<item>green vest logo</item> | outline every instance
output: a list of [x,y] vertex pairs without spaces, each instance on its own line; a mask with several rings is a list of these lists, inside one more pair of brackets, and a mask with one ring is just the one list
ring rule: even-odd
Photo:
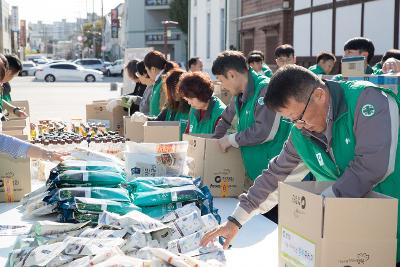
[[374,115],[375,113],[375,109],[373,105],[369,104],[365,104],[362,108],[361,111],[364,117],[370,117]]
[[264,105],[264,97],[259,97],[257,102],[258,102],[259,105]]
[[318,153],[315,155],[317,159],[320,166],[324,166],[324,162],[322,156],[322,154],[320,153]]

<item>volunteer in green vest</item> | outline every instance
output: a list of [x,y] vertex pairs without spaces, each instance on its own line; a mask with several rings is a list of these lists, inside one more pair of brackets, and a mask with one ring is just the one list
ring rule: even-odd
[[149,106],[150,110],[149,111],[149,116],[157,116],[160,112],[162,108],[165,104],[165,100],[162,93],[162,86],[163,82],[162,79],[162,75],[174,68],[177,67],[177,64],[170,61],[166,60],[165,55],[158,51],[152,51],[145,55],[144,62],[147,72],[151,79],[155,81],[152,92],[150,97]]
[[[351,39],[350,39],[345,43],[344,48],[344,57],[353,56],[364,56],[365,58],[365,70],[364,74],[374,75],[378,75],[383,73],[379,70],[378,69],[375,73],[373,69],[369,64],[374,56],[375,49],[373,43],[370,39],[362,37],[355,37]],[[340,74],[333,77],[333,80],[340,81],[338,80],[343,80],[343,76],[344,75]]]
[[184,133],[193,134],[213,134],[216,126],[221,117],[221,115],[227,106],[217,97],[213,95],[214,87],[213,89],[213,84],[208,74],[203,72],[189,72],[182,75],[178,84],[179,92],[183,99],[187,101],[191,107],[189,113],[188,125]]
[[262,66],[261,68],[265,76],[270,78],[271,76],[272,78],[273,73],[271,69],[269,67],[264,61],[265,61],[265,56],[263,52],[259,50],[254,50],[249,53],[248,58],[252,56],[253,55],[259,55],[262,59]]
[[256,73],[259,75],[265,75],[263,70],[262,69],[263,61],[262,57],[258,54],[253,54],[249,56],[248,55],[247,62],[248,66]]
[[[222,114],[221,119],[216,128],[214,137],[219,139],[218,143],[224,152],[231,147],[240,148],[246,172],[250,179],[254,181],[268,165],[269,161],[280,152],[284,143],[287,139],[291,127],[291,123],[284,121],[278,113],[266,107],[264,103],[264,97],[267,91],[269,79],[263,75],[259,75],[252,69],[247,67],[245,58],[241,52],[237,51],[225,51],[218,55],[212,66],[212,72],[221,83],[222,87],[226,89],[234,96],[231,102]],[[226,136],[228,129],[229,129],[236,114],[238,118],[237,127],[238,132]]]
[[398,49],[391,49],[387,51],[386,51],[384,55],[382,57],[381,61],[375,64],[372,68],[374,71],[374,73],[384,74],[385,73],[382,69],[382,68],[384,64],[389,58],[393,58],[399,60],[400,60],[400,50]]
[[309,67],[309,70],[318,75],[326,75],[330,74],[333,69],[334,66],[336,61],[336,57],[331,53],[327,52],[321,52],[317,57],[317,62],[316,64]]
[[[399,100],[391,91],[376,87],[371,83],[364,81],[339,82],[322,80],[310,71],[300,66],[290,65],[278,70],[271,79],[265,99],[266,105],[291,120],[294,125],[289,138],[280,154],[270,162],[268,168],[256,180],[253,187],[239,197],[240,202],[228,222],[206,235],[201,244],[206,245],[213,237],[222,236],[226,238],[225,248],[229,245],[241,226],[255,214],[269,209],[277,201],[274,197],[279,181],[283,181],[303,164],[311,171],[318,181],[333,181],[333,185],[322,192],[323,197],[343,197],[358,198],[363,197],[371,190],[400,199],[400,152],[398,143],[399,135]],[[399,254],[396,261],[400,261]]]
[[131,119],[136,122],[153,121],[179,121],[181,129],[181,136],[187,127],[188,121],[188,116],[190,108],[190,105],[179,95],[177,86],[179,79],[185,72],[180,69],[171,69],[166,75],[163,82],[163,90],[166,91],[167,101],[166,106],[162,110],[157,117],[149,117],[142,113],[138,112],[132,115]]

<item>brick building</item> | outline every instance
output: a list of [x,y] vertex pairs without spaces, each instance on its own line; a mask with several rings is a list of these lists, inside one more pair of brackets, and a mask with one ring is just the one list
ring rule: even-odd
[[240,22],[240,45],[239,49],[243,51],[247,55],[249,51],[256,49],[264,52],[266,57],[266,62],[269,64],[275,64],[274,55],[274,50],[278,45],[286,43],[292,44],[293,40],[293,0],[288,1],[282,0],[241,0],[241,16],[234,19]]

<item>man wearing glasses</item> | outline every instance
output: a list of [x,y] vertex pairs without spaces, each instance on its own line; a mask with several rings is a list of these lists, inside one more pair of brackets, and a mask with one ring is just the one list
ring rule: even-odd
[[[324,81],[310,71],[302,67],[294,65],[289,65],[278,70],[271,79],[265,98],[266,105],[291,120],[294,124],[288,140],[280,154],[270,162],[268,168],[257,179],[247,194],[243,194],[239,197],[240,203],[228,221],[217,229],[207,234],[202,241],[203,246],[217,236],[223,236],[227,239],[223,247],[227,248],[241,226],[255,214],[263,212],[271,208],[269,200],[278,187],[278,182],[283,181],[301,164],[305,164],[318,181],[334,181],[336,182],[321,194],[326,197],[363,197],[371,190],[400,199],[400,166],[399,162],[400,154],[398,147],[399,131],[399,98],[391,91],[376,87],[371,83],[363,81],[344,82]],[[396,261],[400,262],[399,254]]]

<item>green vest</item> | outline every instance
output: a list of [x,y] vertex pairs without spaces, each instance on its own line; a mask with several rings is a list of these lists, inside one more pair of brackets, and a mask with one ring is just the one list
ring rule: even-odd
[[150,108],[149,115],[152,116],[157,116],[160,112],[160,96],[162,85],[163,84],[162,81],[161,76],[155,83],[153,88],[152,91],[149,102],[149,110]]
[[199,117],[198,116],[199,110],[191,108],[189,112],[189,123],[190,121],[189,132],[191,134],[213,134],[214,132],[217,121],[219,119],[226,107],[226,106],[217,96],[212,96],[209,105],[208,109],[202,120],[199,121]]
[[272,70],[269,68],[267,64],[263,63],[262,66],[262,71],[264,72],[265,76],[268,76],[266,77],[271,78],[273,74]]
[[180,138],[182,141],[182,136],[187,126],[189,114],[188,113],[178,112],[173,112],[171,109],[167,108],[166,119],[164,120],[169,121],[179,121],[180,123]]
[[375,75],[380,75],[384,74],[382,70],[382,66],[381,62],[376,63],[372,68],[374,76]]
[[[267,168],[270,160],[281,152],[284,142],[287,140],[292,124],[286,121],[281,118],[275,127],[278,127],[277,131],[273,139],[261,144],[250,146],[240,146],[243,162],[248,176],[253,180],[254,180],[261,174],[263,170]],[[269,78],[257,74],[252,70],[250,70],[250,76],[254,84],[254,91],[248,95],[246,102],[243,102],[241,108],[239,108],[238,96],[235,96],[235,101],[236,113],[238,117],[238,124],[237,131],[241,132],[246,130],[253,125],[255,121],[254,113],[257,105],[264,105],[264,96],[260,96],[260,92],[269,84]],[[264,122],[267,123],[275,123],[273,122]]]
[[321,65],[316,64],[309,67],[310,72],[311,70],[314,74],[321,75],[326,75],[325,71],[319,66]]
[[[396,97],[392,91],[377,87],[371,83],[363,81],[353,81],[351,82],[339,82],[344,94],[347,106],[347,110],[341,114],[335,120],[332,129],[332,151],[334,158],[333,160],[326,151],[308,137],[302,134],[302,131],[293,126],[291,133],[293,144],[297,152],[302,160],[316,178],[317,181],[335,181],[340,178],[354,157],[356,140],[353,129],[354,125],[354,115],[358,98],[362,91],[367,87],[374,87],[378,90],[384,91],[388,96],[396,100],[398,106],[400,106],[400,99]],[[373,188],[373,191],[381,193],[395,198],[400,199],[400,145],[396,150],[396,155],[394,172],[387,177]],[[399,238],[400,230],[398,222],[398,228],[397,247],[400,248]],[[396,262],[400,262],[400,254],[398,253]],[[376,129],[380,131],[384,129]],[[397,214],[400,216],[400,212]]]

